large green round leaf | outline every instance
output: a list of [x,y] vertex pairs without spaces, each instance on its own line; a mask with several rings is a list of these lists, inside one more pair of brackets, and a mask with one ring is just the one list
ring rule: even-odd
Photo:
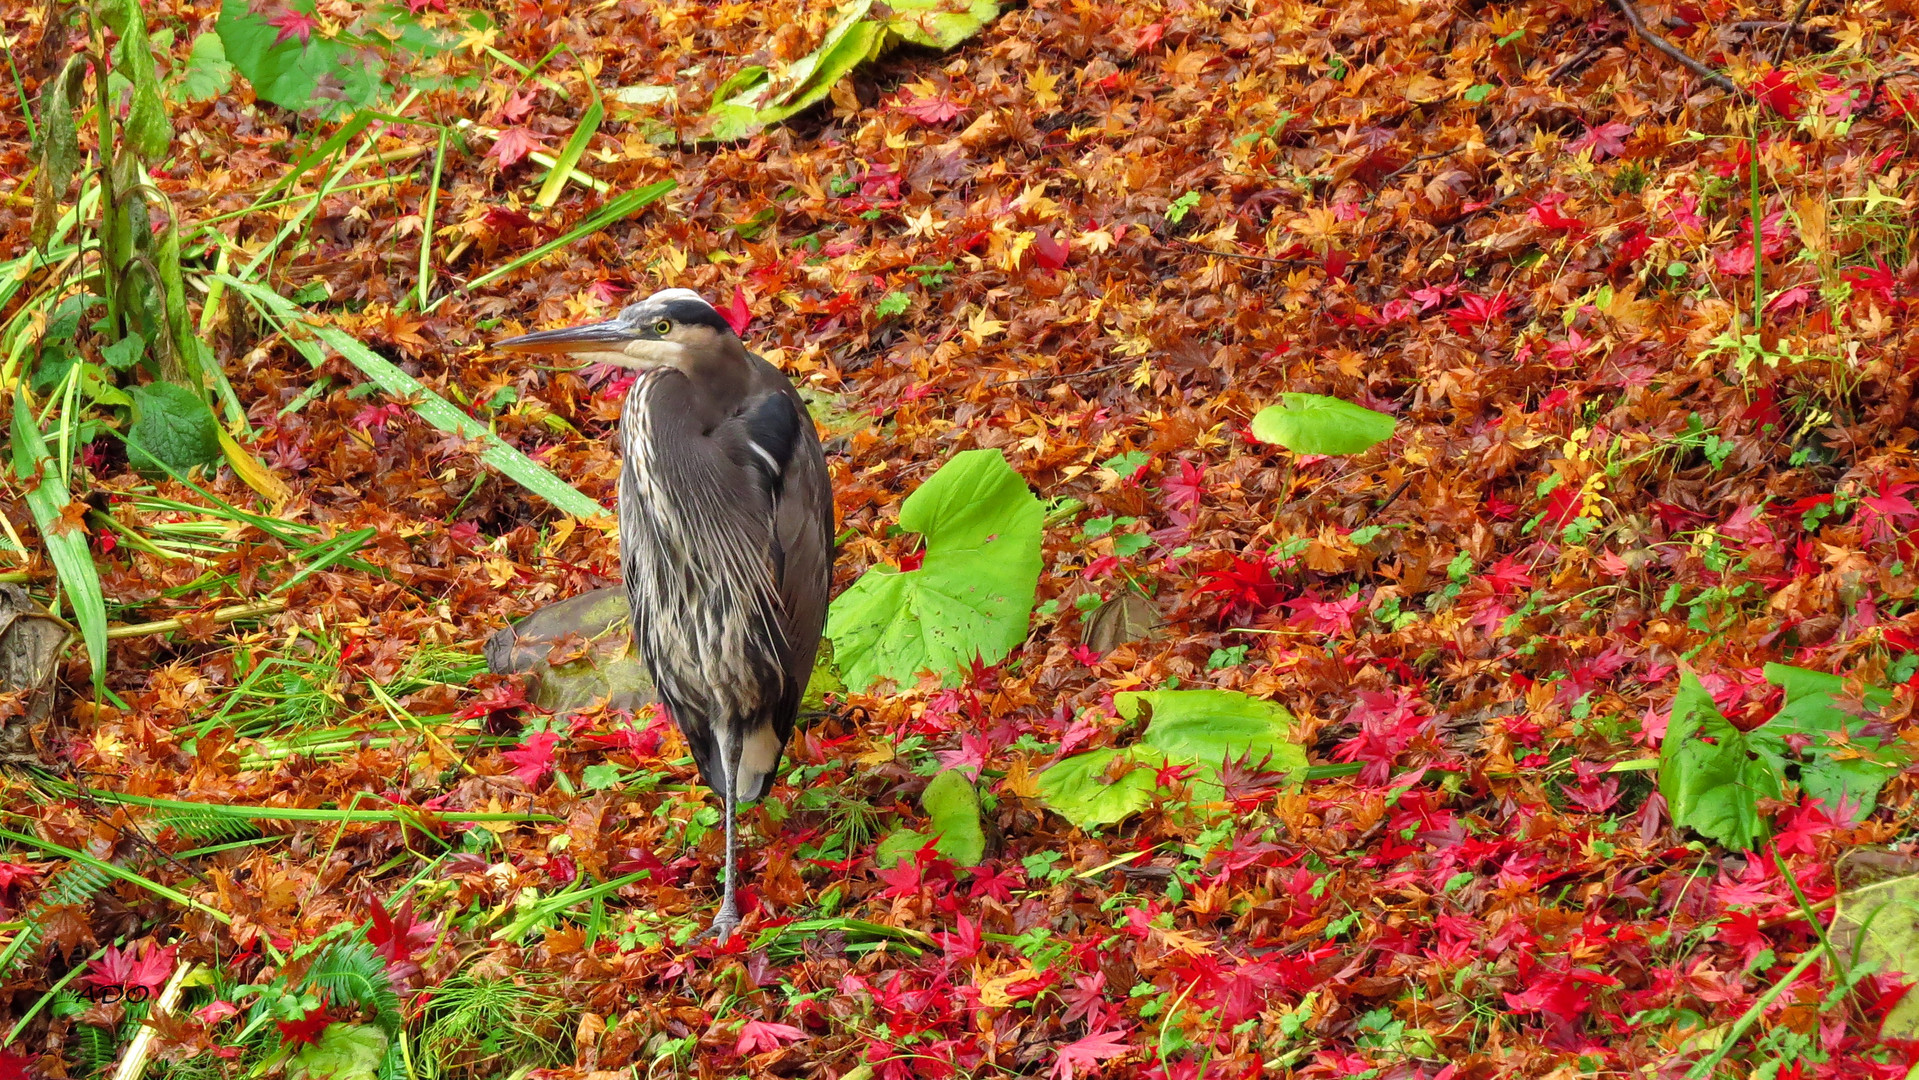
[[[352,46],[309,30],[304,40],[296,33],[284,33],[282,27],[269,21],[268,15],[252,11],[245,0],[224,0],[216,29],[223,43],[226,59],[247,78],[257,97],[297,112],[313,111],[324,118],[333,118],[374,101],[384,87],[381,77],[384,63],[374,50]],[[313,15],[313,4],[294,1],[277,9],[281,17]]]
[[1360,453],[1391,436],[1396,423],[1391,416],[1336,398],[1308,393],[1283,393],[1281,403],[1262,410],[1255,415],[1250,427],[1256,438],[1302,454],[1343,455]]
[[1116,693],[1113,701],[1122,718],[1137,719],[1143,712],[1150,719],[1140,744],[1157,750],[1170,759],[1217,767],[1225,761],[1249,757],[1252,765],[1267,759],[1266,769],[1286,772],[1307,766],[1305,750],[1291,740],[1293,717],[1283,706],[1236,691],[1202,689]]
[[1041,564],[1040,539],[1044,508],[998,450],[974,450],[957,454],[903,502],[900,526],[925,535],[925,559],[920,569],[908,572],[877,565],[832,603],[826,628],[849,687],[858,691],[883,678],[907,683],[929,670],[953,686],[976,659],[985,664],[998,663],[1026,638]]
[[1037,778],[1038,793],[1047,805],[1078,827],[1085,829],[1116,823],[1149,806],[1156,787],[1155,771],[1150,767],[1135,767],[1115,781],[1107,780],[1107,769],[1114,759],[1124,755],[1134,761],[1130,751],[1100,749],[1068,757],[1043,771]]

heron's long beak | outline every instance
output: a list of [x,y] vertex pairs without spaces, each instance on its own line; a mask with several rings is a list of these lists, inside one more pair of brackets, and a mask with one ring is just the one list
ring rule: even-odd
[[623,323],[614,320],[584,325],[546,330],[515,337],[496,343],[495,348],[512,352],[551,354],[588,354],[621,353],[628,344],[645,339]]

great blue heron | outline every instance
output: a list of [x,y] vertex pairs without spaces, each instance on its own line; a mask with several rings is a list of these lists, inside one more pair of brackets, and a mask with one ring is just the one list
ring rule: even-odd
[[808,412],[791,381],[776,367],[750,352],[718,312],[690,289],[667,289],[626,308],[614,320],[529,334],[499,343],[507,351],[560,354],[639,370],[624,403],[618,436],[623,458],[619,496],[621,562],[635,640],[664,703],[693,752],[703,778],[725,803],[725,869],[722,905],[707,933],[724,942],[740,923],[735,895],[737,806],[769,792],[816,659],[828,605],[832,558],[832,492],[822,449]]

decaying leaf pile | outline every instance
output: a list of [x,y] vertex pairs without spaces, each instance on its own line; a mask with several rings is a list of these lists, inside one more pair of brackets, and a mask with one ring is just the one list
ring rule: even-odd
[[[546,604],[618,582],[610,520],[564,517],[296,325],[283,333],[238,286],[188,298],[246,420],[238,437],[266,475],[141,473],[104,429],[52,431],[45,454],[73,453],[64,523],[92,547],[113,634],[99,697],[76,649],[44,724],[22,690],[0,698],[11,753],[45,763],[6,780],[1,1076],[103,1076],[127,1050],[133,996],[193,967],[149,1049],[148,1076],[370,1076],[397,1031],[419,1075],[906,1077],[1607,1075],[1904,1076],[1910,1044],[1879,1028],[1902,983],[1824,944],[1848,851],[1905,874],[1912,813],[1913,541],[1914,49],[1908,3],[1649,3],[1646,27],[1729,76],[1737,94],[1701,81],[1597,0],[1462,4],[1032,0],[945,53],[908,46],[862,66],[816,107],[741,141],[703,141],[707,104],[744,69],[805,58],[834,26],[824,4],[521,1],[483,19],[424,0],[411,17],[448,44],[317,90],[333,115],[289,112],[211,58],[215,4],[148,7],[160,68],[179,78],[170,153],[149,177],[186,227],[188,265],[239,273],[384,358],[593,499],[613,503],[621,372],[527,363],[485,349],[509,333],[603,317],[661,286],[697,288],[806,389],[829,446],[842,539],[839,590],[874,565],[916,566],[920,538],[897,527],[903,498],[961,450],[999,450],[1048,508],[1032,632],[998,665],[845,692],[793,740],[789,780],[748,816],[748,928],[728,948],[684,944],[716,904],[719,821],[676,734],[651,712],[546,716],[476,659],[488,633]],[[1136,697],[1172,689],[1233,689],[1285,706],[1310,768],[1291,777],[1253,758],[1195,771],[1112,752],[1103,781],[1147,791],[1144,810],[1082,832],[1041,801],[1041,774],[1061,758],[1140,742]],[[82,35],[65,5],[0,6],[13,65],[0,124],[0,251],[27,252],[32,203],[26,114]],[[1253,435],[1251,417],[1287,393],[1323,394],[1394,416],[1393,437],[1351,456],[1295,455]],[[941,769],[978,777],[982,837],[875,857],[882,836],[939,829],[918,796]],[[57,580],[18,475],[8,474],[4,573],[44,603]],[[372,11],[259,5],[282,49],[336,36]],[[669,180],[673,190],[578,242],[468,288],[628,193]],[[550,164],[592,114],[576,182],[545,192]],[[386,112],[316,160],[365,93]]]

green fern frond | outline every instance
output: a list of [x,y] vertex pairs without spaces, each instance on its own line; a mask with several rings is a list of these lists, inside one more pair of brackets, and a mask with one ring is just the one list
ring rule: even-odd
[[181,836],[206,843],[222,843],[257,839],[263,834],[247,820],[220,813],[211,808],[205,811],[193,810],[168,813],[155,818],[155,825],[161,829],[171,829]]
[[37,954],[50,911],[61,906],[86,904],[109,881],[109,875],[97,867],[69,863],[54,871],[24,913],[21,928],[0,952],[0,978],[9,975],[28,959]]

